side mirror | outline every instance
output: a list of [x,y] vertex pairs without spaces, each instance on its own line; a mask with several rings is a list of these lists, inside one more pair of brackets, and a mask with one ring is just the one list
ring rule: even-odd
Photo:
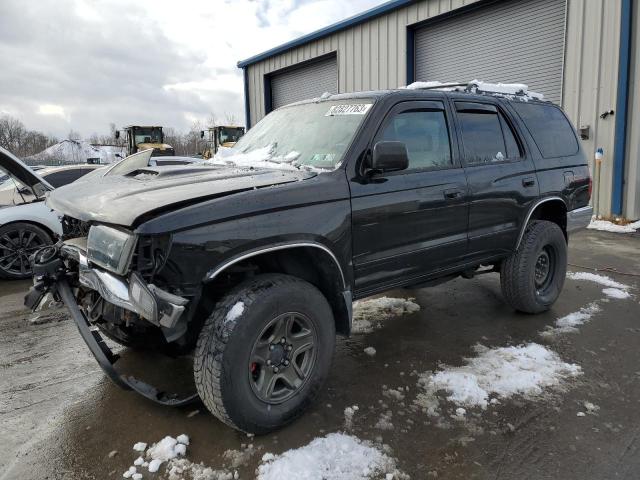
[[373,148],[372,162],[371,167],[375,172],[390,172],[404,170],[408,168],[409,161],[406,146],[403,142],[391,141],[380,141],[375,144]]
[[115,132],[115,138],[118,139],[120,138],[120,132],[121,131],[117,130]]

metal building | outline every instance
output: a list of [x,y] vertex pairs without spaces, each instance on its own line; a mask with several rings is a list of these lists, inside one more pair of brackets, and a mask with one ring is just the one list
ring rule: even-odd
[[240,62],[238,66],[244,70],[245,105],[247,126],[253,125],[272,110],[291,102],[324,94],[397,88],[419,80],[512,82],[527,83],[531,90],[543,93],[546,99],[562,105],[580,132],[594,172],[596,149],[605,150],[597,189],[599,213],[621,215],[634,220],[640,217],[640,43],[638,36],[640,9],[627,0],[393,0],[360,14]]

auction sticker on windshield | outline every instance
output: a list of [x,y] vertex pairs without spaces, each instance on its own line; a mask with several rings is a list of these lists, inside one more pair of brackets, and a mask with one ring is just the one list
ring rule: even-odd
[[373,104],[345,104],[335,105],[331,106],[325,116],[352,115],[363,115],[368,112],[372,105]]

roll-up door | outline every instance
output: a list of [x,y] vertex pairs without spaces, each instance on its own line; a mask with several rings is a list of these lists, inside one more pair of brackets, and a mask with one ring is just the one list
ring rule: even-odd
[[565,29],[566,0],[512,0],[487,6],[423,27],[415,31],[415,68],[416,80],[425,81],[429,80],[466,82],[475,79],[495,83],[523,83],[528,85],[530,90],[543,93],[546,99],[558,104],[561,102]]
[[280,73],[271,76],[271,92],[272,108],[275,109],[287,104],[302,100],[321,96],[325,92],[333,94],[337,93],[337,85],[338,77],[337,60],[335,56],[331,57]]

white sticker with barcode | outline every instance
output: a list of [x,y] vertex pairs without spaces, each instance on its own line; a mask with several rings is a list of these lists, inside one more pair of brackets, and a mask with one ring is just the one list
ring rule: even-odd
[[370,108],[371,108],[372,104],[343,104],[339,105],[335,105],[331,106],[325,116],[352,115],[363,115],[367,113]]

